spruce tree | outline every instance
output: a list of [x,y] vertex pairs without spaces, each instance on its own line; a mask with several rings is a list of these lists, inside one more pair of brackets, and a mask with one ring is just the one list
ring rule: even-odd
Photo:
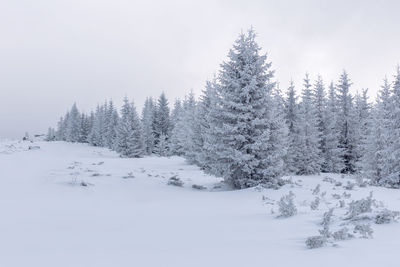
[[142,130],[141,123],[137,114],[136,109],[133,103],[129,103],[129,100],[125,96],[123,106],[121,110],[121,117],[118,123],[117,130],[115,146],[116,151],[121,154],[122,157],[131,157],[129,158],[140,157],[145,154],[145,150]]
[[81,126],[81,120],[80,122],[81,117],[76,105],[76,103],[74,103],[70,111],[68,118],[66,132],[65,138],[66,136],[66,141],[71,142],[79,142],[80,140]]
[[339,136],[340,136],[337,125],[338,125],[338,112],[336,91],[332,82],[329,87],[329,92],[324,117],[325,124],[325,128],[323,133],[323,137],[325,141],[324,153],[323,153],[321,170],[324,172],[328,172],[337,173],[341,172],[345,166],[343,160],[343,150],[340,146],[339,141]]
[[366,175],[375,185],[391,185],[388,183],[389,169],[387,165],[387,161],[390,157],[389,151],[390,143],[390,134],[392,110],[391,99],[391,87],[388,80],[385,78],[382,87],[378,93],[377,100],[370,117],[369,129],[364,146],[364,153],[361,159],[361,163],[362,173]]
[[391,155],[386,159],[386,166],[385,166],[388,171],[388,176],[386,182],[385,180],[386,185],[397,188],[400,187],[400,140],[400,77],[400,66],[397,66],[397,72],[394,78],[392,89],[392,94],[390,103],[391,107],[390,126],[389,141],[389,145],[387,155]]
[[113,150],[116,138],[116,130],[118,123],[119,117],[118,113],[114,107],[112,100],[110,100],[108,104],[108,107],[105,112],[105,126],[104,124],[105,129],[105,133],[103,137],[104,138],[103,142],[105,146]]
[[318,131],[317,111],[315,106],[314,106],[311,86],[308,74],[307,73],[304,82],[304,87],[302,91],[302,100],[299,107],[299,114],[297,146],[298,151],[295,153],[298,157],[296,162],[297,166],[297,174],[303,175],[318,174],[321,170],[321,155],[319,147],[320,143],[320,135]]
[[141,117],[142,122],[144,138],[145,147],[145,151],[147,155],[151,155],[154,151],[155,139],[154,137],[153,126],[155,110],[155,106],[152,97],[147,97],[149,98],[146,98],[142,112],[142,119]]
[[291,79],[290,85],[287,91],[285,102],[285,118],[286,124],[288,128],[288,149],[286,157],[285,155],[285,160],[287,172],[292,173],[297,173],[298,169],[297,158],[299,157],[297,145],[298,144],[299,130],[298,126],[299,120],[299,107],[297,102],[297,98],[293,81]]
[[214,107],[212,123],[214,146],[216,166],[227,182],[231,184],[236,188],[243,188],[260,184],[272,184],[277,182],[277,178],[281,175],[281,166],[271,166],[272,159],[276,156],[274,149],[269,144],[271,133],[271,124],[269,120],[273,114],[272,91],[274,84],[271,80],[274,74],[270,69],[271,64],[266,62],[266,55],[259,55],[260,49],[255,40],[256,33],[251,29],[245,34],[241,34],[228,54],[228,61],[223,63],[218,78],[219,82],[217,103]]
[[197,106],[196,119],[199,129],[200,136],[198,136],[198,140],[200,149],[197,156],[197,161],[200,167],[209,173],[213,159],[213,152],[208,150],[208,147],[212,146],[213,144],[210,138],[211,130],[211,125],[210,120],[211,116],[210,114],[213,106],[215,105],[217,96],[216,93],[218,84],[215,76],[214,79],[206,82],[205,88],[203,91]]
[[339,138],[339,142],[340,146],[343,150],[343,159],[345,166],[342,170],[343,173],[354,173],[356,170],[356,164],[357,160],[356,151],[354,140],[354,130],[352,122],[351,112],[353,111],[353,99],[349,91],[350,87],[352,84],[350,80],[346,71],[343,71],[340,77],[339,81],[337,85],[338,99],[338,120],[337,120],[340,137]]
[[[159,142],[161,137],[163,138],[163,142],[162,146],[158,146],[157,152],[160,152],[160,147],[162,147],[167,151],[163,151],[162,154],[167,154],[169,149],[169,145],[168,145],[170,134],[171,127],[170,116],[170,112],[168,104],[168,101],[163,91],[158,100],[154,113],[153,122],[154,145],[157,146]],[[161,153],[156,153],[159,154]]]

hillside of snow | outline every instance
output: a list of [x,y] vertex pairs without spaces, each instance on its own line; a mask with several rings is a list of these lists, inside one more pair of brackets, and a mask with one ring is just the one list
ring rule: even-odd
[[[352,186],[354,178],[331,174],[285,177],[292,182],[277,190],[260,188],[233,191],[222,184],[220,178],[205,175],[198,167],[186,164],[184,159],[179,157],[147,157],[139,159],[125,159],[106,149],[62,142],[19,142],[5,141],[0,144],[0,233],[0,266],[80,267],[103,266],[258,266],[398,266],[398,250],[400,246],[400,227],[399,223],[379,224],[371,223],[373,238],[361,238],[357,235],[349,240],[332,242],[319,249],[307,249],[305,242],[308,237],[318,235],[323,214],[331,208],[335,208],[332,219],[332,231],[345,226],[352,230],[352,222],[346,219],[349,202],[365,198],[373,191],[374,212],[383,209],[400,210],[400,190],[368,186],[364,187]],[[290,191],[294,192],[297,214],[288,218],[279,217],[278,200]],[[183,181],[183,186],[168,185],[171,177]],[[319,206],[313,211],[310,206],[317,196],[320,200]]]

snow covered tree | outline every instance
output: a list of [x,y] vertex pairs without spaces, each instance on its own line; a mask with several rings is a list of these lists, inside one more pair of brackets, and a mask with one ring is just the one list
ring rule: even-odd
[[356,161],[356,171],[359,173],[362,167],[361,158],[365,153],[365,148],[367,140],[368,133],[370,129],[369,123],[371,123],[370,114],[371,105],[368,101],[368,97],[367,94],[368,90],[364,89],[361,94],[357,93],[355,97],[353,113],[351,114],[353,123],[354,133],[354,141]]
[[90,134],[91,126],[91,118],[86,115],[83,113],[81,114],[80,123],[81,123],[80,128],[79,141],[77,142],[83,143],[87,143],[89,132]]
[[44,140],[49,141],[55,141],[56,139],[56,133],[54,129],[50,127],[48,129],[48,134],[47,132],[46,139]]
[[387,186],[396,187],[396,188],[400,187],[400,140],[400,77],[400,64],[397,67],[397,73],[396,73],[392,88],[391,105],[390,130],[388,151],[386,155],[388,155],[385,168],[387,169],[388,173],[385,183]]
[[213,132],[217,137],[212,140],[216,141],[214,149],[219,170],[227,182],[238,188],[243,188],[261,184],[273,184],[282,173],[281,166],[271,166],[271,158],[275,157],[276,152],[269,142],[272,130],[270,119],[273,113],[272,92],[274,85],[272,81],[273,73],[270,69],[271,64],[266,62],[266,55],[259,55],[260,48],[255,40],[256,33],[251,29],[245,34],[241,34],[230,51],[228,57],[228,61],[222,64],[222,69],[219,74],[218,98],[214,109],[212,122]]
[[287,156],[288,146],[288,128],[285,121],[285,102],[278,85],[273,89],[272,96],[272,107],[271,112],[267,113],[267,118],[269,122],[269,136],[267,145],[267,149],[268,153],[266,159],[266,163],[268,167],[266,173],[268,177],[279,177],[285,174],[285,157]]
[[321,169],[321,162],[319,146],[320,144],[320,135],[318,131],[317,111],[314,105],[310,81],[307,73],[304,82],[304,87],[302,91],[302,100],[299,107],[299,112],[297,145],[297,150],[294,154],[298,157],[296,161],[297,167],[297,174],[303,175],[318,174]]
[[[192,147],[193,143],[193,133],[195,125],[195,114],[196,102],[192,91],[189,95],[185,96],[185,100],[183,101],[183,105],[180,111],[175,120],[175,127],[172,129],[170,141],[170,147],[171,153],[175,155],[186,156],[189,162],[194,163],[194,152]],[[191,154],[191,156],[187,155]]]
[[355,146],[353,121],[352,118],[351,113],[353,109],[353,98],[349,91],[350,87],[352,84],[345,70],[341,75],[338,83],[336,87],[338,91],[338,120],[337,120],[339,132],[339,142],[340,146],[343,150],[343,159],[345,166],[342,172],[345,173],[354,173],[356,170],[356,166],[357,158]]
[[176,124],[179,119],[179,118],[182,114],[183,109],[182,105],[182,101],[180,99],[176,99],[174,103],[174,106],[171,112],[170,121],[171,130],[172,129],[174,129]]
[[208,172],[210,171],[210,165],[213,160],[213,151],[208,151],[207,147],[214,144],[208,142],[211,141],[208,139],[211,131],[210,124],[210,113],[214,104],[215,106],[217,95],[216,97],[217,86],[218,86],[216,78],[211,81],[207,81],[197,106],[196,113],[196,121],[198,126],[197,139],[199,149],[196,159],[200,167]]
[[285,102],[285,119],[288,129],[288,149],[287,154],[285,157],[285,162],[288,173],[297,173],[298,171],[296,162],[298,157],[298,151],[297,147],[299,134],[298,136],[299,111],[299,107],[297,102],[297,98],[293,81],[291,79],[290,85],[287,91]]
[[118,123],[117,128],[116,136],[115,149],[123,157],[140,157],[144,155],[145,151],[143,136],[142,128],[140,120],[137,114],[136,109],[133,103],[129,103],[129,100],[125,96],[123,106],[121,110],[121,117]]
[[385,77],[383,85],[378,93],[377,102],[369,119],[370,123],[368,124],[370,128],[364,144],[364,153],[361,161],[362,173],[371,179],[374,184],[381,185],[387,185],[387,180],[389,176],[389,169],[387,165],[387,161],[390,157],[389,151],[390,143],[390,134],[392,110],[391,99],[391,87],[389,82]]
[[102,106],[98,105],[94,114],[93,123],[91,130],[88,136],[88,143],[94,146],[104,146],[104,137],[103,139],[104,129],[105,110],[104,106]]
[[[165,145],[161,146],[163,147],[167,150],[169,150],[168,144],[169,140],[171,127],[170,116],[170,110],[168,105],[168,101],[164,93],[162,93],[159,98],[154,112],[153,119],[153,125],[154,143],[157,147],[158,142],[160,141],[160,137],[163,136]],[[161,154],[166,154],[169,152],[165,151],[166,152]],[[160,147],[158,150],[159,151]]]
[[56,135],[56,139],[57,141],[61,141],[64,140],[65,132],[66,130],[64,126],[65,125],[64,121],[65,121],[64,117],[61,117],[58,122],[57,125]]
[[322,157],[325,152],[326,140],[324,135],[325,127],[325,114],[326,104],[325,87],[321,76],[318,76],[314,86],[312,99],[313,97],[313,104],[315,108],[316,114],[316,121],[318,133],[319,141],[319,146],[318,146],[320,153],[320,157]]
[[197,106],[195,98],[192,90],[186,97],[184,103],[184,111],[182,119],[183,125],[182,125],[184,132],[184,136],[182,136],[183,145],[184,153],[185,157],[190,164],[198,164],[197,160],[197,156],[201,149],[202,144],[201,143],[201,134],[199,126],[197,119]]
[[184,121],[183,117],[184,115],[184,110],[182,106],[182,102],[178,99],[177,98],[174,104],[174,108],[171,114],[171,125],[172,131],[171,129],[170,146],[170,151],[171,155],[176,155],[180,156],[184,155],[183,141],[182,138],[184,135],[183,131],[184,131],[183,127]]
[[103,137],[103,142],[105,146],[111,149],[115,148],[114,147],[115,142],[116,138],[116,131],[118,123],[119,117],[117,110],[114,107],[112,100],[110,100],[108,104],[108,106],[105,112],[105,121],[104,123],[105,133]]
[[76,105],[76,103],[74,103],[70,111],[67,123],[66,134],[66,141],[71,142],[77,142],[80,140],[80,136],[81,130],[80,132],[81,126],[81,120],[80,122],[81,117]]
[[327,101],[327,105],[325,111],[324,117],[325,125],[323,135],[325,141],[325,145],[323,153],[321,170],[324,172],[329,172],[338,173],[342,171],[344,167],[343,156],[343,149],[339,147],[339,132],[337,128],[338,123],[337,121],[338,117],[337,98],[335,88],[332,82],[329,87],[329,93]]
[[154,138],[153,125],[155,110],[155,108],[153,100],[151,97],[147,97],[149,98],[146,98],[142,112],[142,120],[144,139],[145,146],[145,150],[147,155],[151,155],[154,151],[154,142],[155,142]]

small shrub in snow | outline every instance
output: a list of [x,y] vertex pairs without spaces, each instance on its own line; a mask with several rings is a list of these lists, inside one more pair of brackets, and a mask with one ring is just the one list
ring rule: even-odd
[[321,223],[322,227],[323,225],[323,229],[321,230],[319,230],[320,234],[325,237],[330,237],[331,233],[330,232],[330,225],[332,218],[334,209],[332,207],[330,210],[324,213],[322,222]]
[[170,185],[182,187],[184,183],[176,176],[172,176],[174,177],[169,178],[168,185]]
[[367,186],[367,182],[365,181],[364,181],[363,177],[359,174],[357,174],[355,178],[356,180],[356,184],[360,187],[365,187]]
[[310,206],[311,210],[315,210],[318,209],[320,202],[320,198],[317,196],[314,201],[311,202]]
[[339,206],[340,208],[344,208],[345,206],[345,201],[344,200],[340,200],[339,202]]
[[204,190],[208,188],[202,185],[193,184],[192,187],[193,188],[199,190]]
[[307,247],[307,248],[312,249],[319,248],[325,246],[327,241],[325,237],[321,236],[310,236],[312,237],[308,237],[305,242]]
[[353,219],[359,215],[365,213],[372,212],[372,205],[374,201],[372,198],[372,192],[370,192],[370,194],[367,198],[359,200],[354,201],[354,199],[349,205],[349,209],[347,213],[348,216],[347,219]]
[[369,224],[359,224],[355,226],[353,232],[355,233],[359,233],[361,238],[372,238],[373,232],[373,230]]
[[349,229],[346,227],[343,228],[333,233],[332,235],[335,241],[341,241],[350,239],[354,237],[353,235],[349,233]]
[[348,199],[352,196],[351,195],[350,193],[343,192],[343,196],[342,194],[343,198]]
[[335,179],[331,178],[332,177],[325,176],[323,179],[323,181],[327,182],[332,184],[336,182]]
[[342,197],[338,194],[332,194],[332,196],[333,198],[338,200],[339,199]]
[[353,190],[355,185],[355,183],[348,181],[347,180],[347,185],[346,185],[343,187],[347,190]]
[[135,175],[134,177],[133,172],[129,172],[127,175],[122,177],[122,178],[127,179],[131,178],[135,178]]
[[335,186],[342,186],[342,182],[339,181],[335,183]]
[[378,213],[375,217],[375,223],[378,224],[386,224],[397,221],[400,215],[400,212],[396,211],[392,211],[387,209],[384,209],[384,210]]
[[290,217],[296,214],[297,213],[297,209],[294,203],[294,196],[293,192],[290,191],[289,194],[284,196],[280,199],[278,203],[280,215],[280,217]]
[[318,195],[320,192],[320,187],[321,187],[319,183],[315,188],[314,190],[313,188],[312,194],[314,195]]
[[100,173],[94,173],[90,176],[95,177],[101,176],[100,175]]
[[324,198],[325,197],[327,192],[325,191],[321,193],[321,197]]

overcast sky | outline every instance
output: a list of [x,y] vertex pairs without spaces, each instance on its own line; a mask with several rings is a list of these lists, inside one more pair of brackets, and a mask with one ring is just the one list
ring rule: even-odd
[[309,72],[314,80],[319,73],[327,83],[337,80],[341,71],[346,68],[354,84],[351,91],[369,88],[371,97],[375,95],[385,75],[391,78],[400,59],[400,1],[261,1],[206,1],[68,0],[0,0],[0,137],[20,137],[26,131],[33,133],[45,132],[48,126],[55,126],[58,119],[76,101],[79,108],[88,111],[107,98],[112,98],[119,106],[124,95],[134,99],[140,108],[146,96],[157,96],[164,90],[171,102],[177,97],[181,97],[191,89],[199,95],[207,79],[212,77],[240,32],[253,25],[258,34],[258,42],[272,62],[282,89],[286,88],[291,77],[300,91],[304,73]]

